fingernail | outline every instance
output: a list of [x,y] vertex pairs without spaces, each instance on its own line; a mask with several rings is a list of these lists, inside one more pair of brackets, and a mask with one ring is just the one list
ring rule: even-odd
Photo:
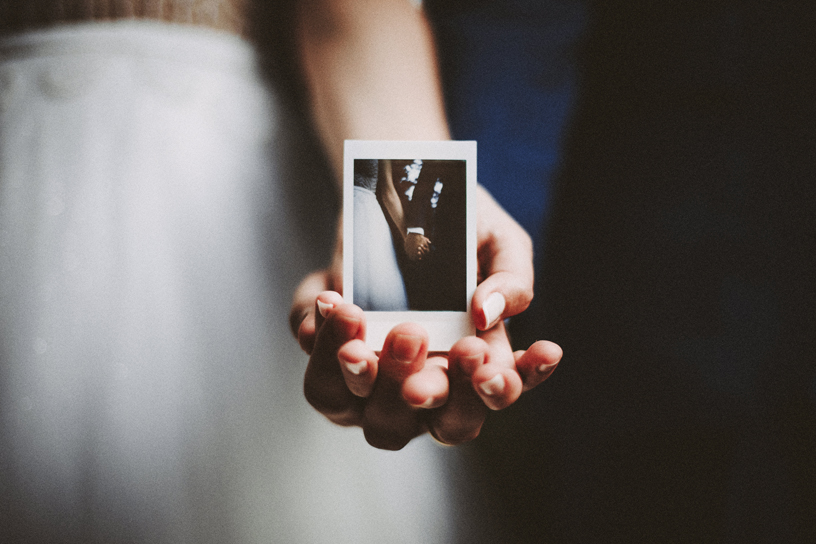
[[479,387],[485,395],[492,396],[498,395],[504,392],[505,386],[505,380],[502,374],[498,374],[490,379],[480,384]]
[[537,369],[539,373],[545,373],[550,371],[555,368],[558,364],[559,363],[554,363],[550,364],[544,364],[540,365]]
[[483,312],[488,329],[492,327],[501,316],[506,306],[506,301],[503,295],[499,292],[495,292],[487,298],[483,304]]
[[360,375],[367,371],[368,362],[364,360],[357,362],[344,362],[344,365],[349,372],[355,375]]
[[405,364],[412,363],[417,356],[421,348],[422,338],[417,336],[396,334],[391,346],[391,353],[393,358],[398,362]]
[[427,409],[431,408],[434,404],[434,400],[432,397],[427,399],[424,403],[416,405],[411,405],[415,408],[423,409]]
[[327,303],[317,299],[317,303],[318,309],[321,315],[325,318],[327,317],[330,310],[334,308],[335,305],[331,303]]
[[369,362],[364,359],[360,360],[354,358],[349,358],[340,353],[337,356],[340,363],[353,375],[360,375],[368,371]]

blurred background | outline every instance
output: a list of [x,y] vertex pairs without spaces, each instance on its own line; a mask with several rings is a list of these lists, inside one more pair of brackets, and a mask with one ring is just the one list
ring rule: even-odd
[[479,179],[534,237],[537,251],[537,292],[533,307],[510,324],[518,348],[544,337],[562,345],[565,356],[554,376],[505,412],[492,414],[481,437],[467,448],[486,495],[497,501],[506,542],[807,542],[816,539],[816,370],[813,329],[814,171],[816,164],[816,104],[809,95],[814,73],[814,7],[801,2],[606,2],[508,0],[477,2],[425,2],[437,35],[448,113],[455,138],[479,140]]

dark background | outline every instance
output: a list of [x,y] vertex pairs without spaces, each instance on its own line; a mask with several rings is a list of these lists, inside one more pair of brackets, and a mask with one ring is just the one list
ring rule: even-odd
[[[402,249],[402,237],[395,234],[394,238],[399,262],[406,285],[410,309],[417,311],[467,311],[467,283],[466,240],[467,232],[466,211],[466,161],[456,160],[423,160],[423,166],[411,203],[404,195],[405,187],[399,186],[398,190],[408,219],[412,214],[424,216],[425,234],[432,242],[431,253],[420,261],[409,261]],[[399,184],[403,166],[410,163],[412,160],[394,160],[392,164],[395,184]],[[429,205],[436,179],[444,182],[435,211]],[[414,225],[409,222],[407,226],[423,226]]]
[[[815,45],[816,9],[812,2],[706,1],[618,1],[592,2],[499,0],[478,2],[427,2],[439,37],[442,68],[454,137],[480,141],[480,179],[522,220],[532,198],[541,204],[536,306],[512,326],[518,348],[544,337],[562,344],[566,355],[553,377],[510,409],[492,415],[481,436],[467,451],[482,482],[482,496],[494,501],[495,542],[816,542],[816,375],[813,268],[816,155]],[[518,191],[517,174],[533,177],[535,188]],[[500,156],[496,167],[482,168],[481,159]],[[544,162],[555,153],[558,158],[548,170]]]

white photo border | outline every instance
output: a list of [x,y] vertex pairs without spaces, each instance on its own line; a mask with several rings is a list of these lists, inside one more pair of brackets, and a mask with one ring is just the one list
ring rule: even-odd
[[408,311],[398,312],[366,311],[366,344],[376,351],[380,351],[388,333],[396,325],[405,322],[414,322],[424,326],[429,335],[429,351],[446,353],[459,338],[476,334],[471,313],[471,304],[477,278],[476,231],[477,146],[475,141],[397,141],[375,140],[346,140],[344,148],[343,195],[343,297],[346,302],[353,303],[353,219],[354,215],[353,203],[354,159],[412,159],[435,160],[465,160],[466,176],[466,311]]

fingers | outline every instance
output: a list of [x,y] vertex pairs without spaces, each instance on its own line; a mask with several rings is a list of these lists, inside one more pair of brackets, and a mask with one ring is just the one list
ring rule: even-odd
[[311,354],[313,349],[316,335],[331,310],[338,305],[344,302],[340,294],[332,291],[324,291],[316,297],[311,309],[306,315],[297,331],[297,338],[301,347],[307,354]]
[[421,260],[429,254],[430,248],[429,243],[421,243],[417,248],[416,252],[417,260]]
[[329,290],[334,284],[332,270],[321,270],[310,274],[301,282],[294,294],[289,317],[290,330],[297,339],[301,347],[305,352],[310,354],[313,348],[316,333],[327,310],[343,302],[341,294]]
[[423,368],[417,372],[408,376],[402,386],[402,396],[409,405],[419,409],[430,409],[442,406],[447,401],[449,392],[447,371],[448,367],[448,362],[446,358],[441,356],[435,356],[427,359]]
[[430,250],[431,243],[430,239],[429,239],[423,235],[424,236],[420,236],[420,242],[419,247],[423,255],[428,253]]
[[329,273],[325,270],[314,272],[306,277],[300,284],[294,293],[289,318],[290,329],[293,335],[298,339],[300,329],[302,324],[309,316],[318,295],[329,288]]
[[374,447],[392,450],[401,449],[413,438],[426,431],[419,408],[432,408],[444,404],[448,396],[448,384],[445,359],[438,356],[426,362],[428,345],[427,332],[417,324],[405,323],[394,328],[387,337],[380,358],[365,344],[365,318],[360,307],[344,303],[338,293],[328,291],[319,294],[310,313],[299,325],[299,337],[316,335],[304,381],[304,392],[308,402],[333,422],[342,425],[357,425],[362,427],[367,441]]
[[323,291],[315,299],[313,310],[316,328],[319,329],[328,317],[334,308],[345,303],[345,301],[339,293],[332,291]]
[[533,283],[534,279],[532,242],[529,236],[492,198],[481,186],[478,194],[479,220],[477,231],[480,275],[483,279],[474,293],[472,307],[475,325],[480,330],[487,330],[502,319],[523,312],[529,305],[533,296]]
[[[342,213],[338,219],[338,226],[336,230],[336,239],[334,252],[330,268],[311,273],[303,280],[295,291],[289,317],[290,330],[297,339],[302,349],[307,353],[311,354],[320,321],[316,320],[315,301],[323,291],[342,291],[342,252],[343,244]],[[342,302],[342,297],[335,292],[335,297],[326,298],[320,297],[323,301],[335,305]]]
[[522,379],[516,369],[515,359],[502,321],[498,325],[484,332],[480,333],[480,337],[488,346],[486,358],[483,364],[473,369],[471,376],[473,388],[488,408],[495,410],[501,410],[515,402],[521,394],[523,388]]
[[[471,337],[465,338],[456,343],[449,352],[449,369],[450,391],[447,404],[429,414],[429,431],[442,443],[454,445],[471,440],[478,436],[485,419],[488,408],[495,410],[503,409],[517,400],[523,390],[522,378],[516,370],[515,358],[505,332],[503,322],[483,334],[481,338]],[[541,361],[545,352],[548,362],[556,357],[547,345],[536,348],[531,356],[525,358],[523,362],[533,364]]]
[[563,354],[561,348],[557,344],[547,341],[538,341],[525,351],[519,351],[514,354],[517,369],[523,380],[523,390],[528,391],[547,379],[551,375],[558,365]]
[[532,284],[518,274],[511,272],[497,272],[492,274],[476,288],[472,301],[472,313],[475,325],[478,330],[485,331],[504,319],[522,312],[528,307],[533,297]]
[[445,444],[456,445],[472,440],[479,434],[487,413],[487,408],[472,385],[472,373],[484,364],[489,350],[485,341],[475,337],[468,337],[457,342],[449,351],[448,370],[450,389],[447,402],[440,408],[429,413],[428,418],[429,431],[439,441]]
[[304,393],[308,402],[317,410],[327,416],[331,421],[343,425],[359,424],[364,400],[357,396],[347,387],[343,371],[337,359],[338,352],[343,345],[354,340],[363,340],[365,336],[365,321],[363,313],[359,307],[349,304],[341,304],[335,307],[318,330],[317,335],[304,378]]
[[371,395],[377,378],[378,370],[378,359],[375,353],[361,340],[355,339],[342,346],[339,350],[337,356],[346,385],[354,395],[365,398]]
[[386,338],[379,360],[379,366],[376,386],[365,404],[362,421],[365,438],[373,446],[381,449],[394,450],[402,449],[411,439],[425,432],[425,426],[421,421],[417,410],[410,406],[402,396],[404,382],[412,375],[424,369],[427,355],[428,343],[427,334],[421,326],[411,323],[405,323],[395,327]]
[[404,243],[404,249],[406,254],[410,260],[415,261],[420,260],[430,252],[431,241],[423,235],[415,233],[409,233],[406,237]]

